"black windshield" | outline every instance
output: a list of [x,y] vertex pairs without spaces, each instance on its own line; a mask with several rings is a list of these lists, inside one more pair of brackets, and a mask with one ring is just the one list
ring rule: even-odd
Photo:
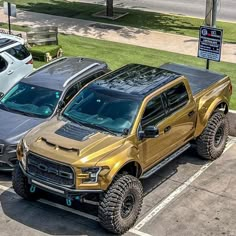
[[20,82],[14,86],[2,99],[0,105],[1,108],[6,110],[23,114],[29,116],[42,118],[46,118],[52,115],[59,100],[62,92],[54,90]]
[[67,117],[71,117],[73,120],[86,125],[86,122],[89,126],[94,125],[94,128],[98,128],[101,127],[101,129],[121,134],[130,129],[132,126],[138,110],[140,102],[137,100],[130,97],[123,97],[119,94],[112,91],[87,87],[78,94],[78,95],[70,104],[65,110],[63,114]]

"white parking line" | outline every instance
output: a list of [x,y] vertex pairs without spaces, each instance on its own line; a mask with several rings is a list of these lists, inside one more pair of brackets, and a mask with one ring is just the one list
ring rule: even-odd
[[[211,166],[214,162],[209,162],[207,163],[201,167],[202,168],[191,177],[181,185],[166,198],[158,205],[144,218],[132,229],[138,231],[154,217],[164,208],[180,194],[195,180]],[[235,140],[233,139],[229,141],[224,151],[225,153],[235,142]]]
[[38,202],[54,207],[59,209],[64,210],[71,213],[76,214],[83,217],[99,222],[99,218],[93,215],[85,213],[86,212],[82,212],[78,210],[68,207],[67,207],[63,205],[52,202],[45,199],[41,199],[39,200],[38,201]]
[[152,235],[142,232],[133,228],[128,231],[130,232],[137,235],[142,236],[152,236]]

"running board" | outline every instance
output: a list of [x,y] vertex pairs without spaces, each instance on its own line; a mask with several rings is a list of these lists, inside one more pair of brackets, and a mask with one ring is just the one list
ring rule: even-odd
[[156,165],[146,172],[139,178],[141,179],[145,179],[149,177],[157,171],[159,170],[170,162],[176,158],[181,154],[187,150],[191,146],[189,142],[188,144],[187,144],[179,149],[175,152]]

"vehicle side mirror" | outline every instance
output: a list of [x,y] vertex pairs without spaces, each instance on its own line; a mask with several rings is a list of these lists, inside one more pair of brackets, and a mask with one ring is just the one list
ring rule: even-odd
[[143,130],[139,131],[139,134],[138,132],[140,140],[147,138],[156,138],[158,136],[159,132],[159,130],[154,126],[148,126]]
[[2,92],[0,92],[0,100],[4,95],[4,93]]

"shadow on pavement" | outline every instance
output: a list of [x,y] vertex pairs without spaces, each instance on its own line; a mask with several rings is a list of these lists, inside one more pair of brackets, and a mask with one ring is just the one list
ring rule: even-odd
[[[142,180],[143,185],[144,189],[144,194],[146,195],[150,193],[159,186],[173,176],[177,175],[180,168],[182,169],[186,168],[190,169],[189,177],[186,173],[186,175],[185,176],[181,176],[181,182],[184,182],[192,175],[194,174],[194,169],[197,169],[203,165],[207,163],[207,161],[200,158],[197,154],[195,149],[194,148],[190,148],[184,153],[169,163],[150,177],[147,179]],[[192,167],[191,169],[189,165],[189,163]],[[188,163],[188,167],[186,166]]]
[[0,171],[0,183],[3,182],[7,181],[11,181],[12,177],[12,173],[10,172],[4,172]]
[[[93,17],[93,14],[104,10],[104,6],[97,4],[86,3],[66,1],[59,0],[41,1],[35,1],[33,2],[28,0],[21,3],[18,0],[18,8],[29,11],[67,17],[78,19],[82,19],[86,20],[95,21],[133,27],[137,27],[143,29],[151,29],[181,34],[185,34],[184,30],[188,30],[196,34],[198,31],[199,27],[186,20],[183,18],[179,19],[174,16],[167,14],[163,14],[151,12],[145,12],[138,10],[126,9],[129,13],[128,15],[115,21]],[[122,11],[123,9],[118,6],[115,6],[116,10]],[[44,24],[47,24],[46,20]],[[129,33],[127,37],[130,37]],[[62,27],[62,25],[59,26]],[[76,29],[79,30],[79,28]]]

